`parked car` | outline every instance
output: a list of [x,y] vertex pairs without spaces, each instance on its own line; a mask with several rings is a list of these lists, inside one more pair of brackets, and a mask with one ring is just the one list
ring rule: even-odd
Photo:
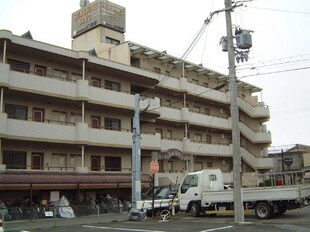
[[178,186],[176,185],[165,185],[161,186],[156,186],[149,189],[144,193],[142,193],[142,199],[145,200],[151,200],[153,197],[153,190],[154,192],[154,199],[171,199],[176,196],[176,195],[178,191]]
[[[178,185],[164,185],[160,186],[156,186],[153,188],[151,188],[142,194],[142,197],[141,204],[145,206],[147,215],[151,217],[153,210],[151,206],[153,197],[153,191],[154,193],[154,200],[155,214],[158,215],[161,211],[165,210],[169,210],[170,205],[169,203],[171,199],[171,203],[177,196],[178,190]],[[179,211],[179,208],[177,204],[174,211]]]

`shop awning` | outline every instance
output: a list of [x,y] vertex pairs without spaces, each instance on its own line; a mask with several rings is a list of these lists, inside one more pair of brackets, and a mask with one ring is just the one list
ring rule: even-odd
[[[125,173],[127,174],[119,173],[84,173],[86,174],[78,173],[68,173],[34,172],[5,172],[0,174],[0,184],[101,184],[124,183],[131,183],[132,175],[131,173]],[[142,174],[141,177],[141,183],[151,183],[152,179],[150,175]]]

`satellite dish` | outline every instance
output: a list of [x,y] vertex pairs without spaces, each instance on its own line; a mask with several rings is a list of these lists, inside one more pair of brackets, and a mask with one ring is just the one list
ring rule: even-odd
[[86,6],[86,5],[90,3],[89,0],[80,0],[80,7],[82,8]]

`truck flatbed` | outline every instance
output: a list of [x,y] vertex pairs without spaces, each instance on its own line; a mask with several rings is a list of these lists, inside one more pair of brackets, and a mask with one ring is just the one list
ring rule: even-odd
[[[246,188],[241,188],[242,198],[242,202],[265,201],[271,201],[278,200],[276,201],[295,200],[299,200],[304,198],[310,195],[310,186],[292,186],[286,187],[279,186],[275,187],[268,187]],[[210,191],[202,192],[202,202],[208,203],[221,202],[233,202],[233,189],[227,189],[229,190],[215,191]]]

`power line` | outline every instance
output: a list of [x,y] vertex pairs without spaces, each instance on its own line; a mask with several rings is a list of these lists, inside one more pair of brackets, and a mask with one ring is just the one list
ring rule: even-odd
[[274,74],[286,72],[296,71],[310,69],[310,66],[306,67],[292,69],[289,69],[276,71],[263,73],[252,74],[250,75],[242,76],[238,78],[239,80],[247,77],[258,76],[263,75]]
[[147,92],[145,93],[145,97],[149,97],[146,95],[150,95],[155,93],[159,88],[161,86],[169,79],[171,75],[180,64],[184,63],[185,60],[190,53],[196,45],[198,41],[199,41],[205,30],[207,26],[211,21],[214,15],[215,15],[223,11],[224,10],[219,10],[217,11],[211,12],[208,18],[206,19],[205,20],[202,26],[196,35],[194,39],[190,44],[181,57],[181,62],[178,64],[172,67],[172,68],[169,75],[167,74],[164,75],[164,76],[155,87],[154,89],[149,91],[149,93]]
[[259,7],[247,6],[245,7],[256,9],[265,10],[274,11],[286,13],[290,13],[303,14],[310,15],[310,12],[300,11],[295,11],[289,10],[277,9],[271,8]]
[[309,61],[310,59],[310,58],[306,58],[308,59],[304,59],[289,61],[285,61],[278,63],[265,64],[259,65],[252,65],[251,67],[237,68],[237,71],[241,71],[250,70],[248,69],[252,70],[254,69],[267,67],[280,65],[289,64],[293,64],[301,62]]
[[[276,58],[268,60],[262,61],[259,60],[257,63],[265,63],[270,62],[279,61],[287,59],[293,59],[299,57],[301,57],[310,56],[310,54],[302,54],[300,55],[299,55],[287,57]],[[243,64],[239,64],[238,67],[251,66],[255,65],[255,63],[241,63]]]

